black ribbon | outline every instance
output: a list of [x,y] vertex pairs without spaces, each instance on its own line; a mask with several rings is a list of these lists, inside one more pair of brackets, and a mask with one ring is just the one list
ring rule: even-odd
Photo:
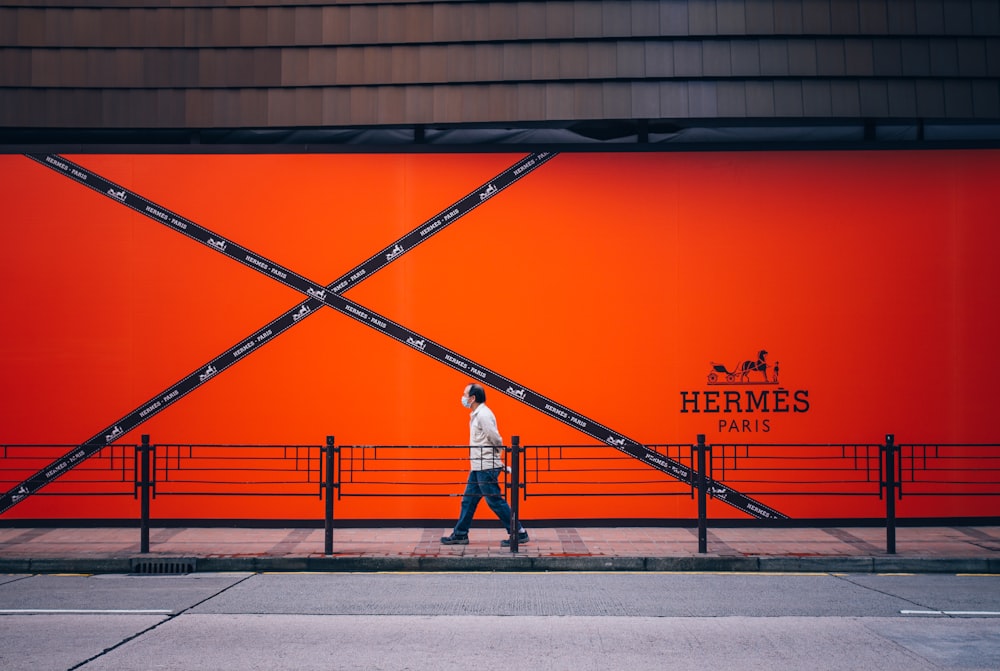
[[[665,456],[512,380],[340,295],[497,194],[553,157],[553,153],[543,152],[529,156],[387,247],[325,287],[267,259],[58,155],[42,154],[29,157],[131,208],[136,211],[308,296],[306,300],[183,380],[172,389],[141,407],[20,485],[0,499],[0,513],[45,484],[150,417],[324,305],[374,329],[601,442],[617,449],[689,485],[696,484],[696,473],[680,462]],[[734,490],[723,483],[709,479],[708,484],[713,496],[756,518],[785,519],[783,514]]]

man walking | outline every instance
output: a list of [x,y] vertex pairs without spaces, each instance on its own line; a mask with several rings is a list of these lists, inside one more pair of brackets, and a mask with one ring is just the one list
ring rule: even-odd
[[[462,398],[462,405],[470,410],[470,470],[465,491],[463,495],[459,519],[450,535],[441,538],[441,543],[448,545],[464,545],[469,543],[468,533],[480,500],[485,497],[488,504],[509,534],[511,530],[511,512],[509,506],[501,494],[498,482],[499,475],[504,466],[499,449],[503,443],[494,414],[485,404],[486,399],[485,388],[475,383],[466,386]],[[528,542],[528,533],[519,524],[518,543]],[[500,543],[505,547],[510,545],[509,537]]]

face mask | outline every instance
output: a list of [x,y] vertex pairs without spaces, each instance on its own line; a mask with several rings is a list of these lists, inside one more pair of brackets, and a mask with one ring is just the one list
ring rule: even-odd
[[465,395],[463,395],[461,399],[461,402],[464,408],[471,408],[471,406],[472,402],[470,397]]

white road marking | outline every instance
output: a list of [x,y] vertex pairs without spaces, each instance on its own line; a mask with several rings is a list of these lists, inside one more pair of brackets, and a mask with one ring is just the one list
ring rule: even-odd
[[138,610],[116,609],[0,609],[0,614],[170,614],[174,611],[168,610]]
[[943,615],[952,616],[1000,616],[1000,611],[953,611],[931,610],[901,610],[900,613],[904,615],[934,615],[939,616]]

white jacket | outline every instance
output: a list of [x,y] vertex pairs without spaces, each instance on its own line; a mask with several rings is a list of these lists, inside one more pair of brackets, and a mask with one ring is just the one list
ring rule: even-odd
[[501,457],[503,441],[502,437],[498,430],[495,415],[485,404],[480,404],[470,415],[470,462],[471,470],[476,471],[503,468],[504,464]]

